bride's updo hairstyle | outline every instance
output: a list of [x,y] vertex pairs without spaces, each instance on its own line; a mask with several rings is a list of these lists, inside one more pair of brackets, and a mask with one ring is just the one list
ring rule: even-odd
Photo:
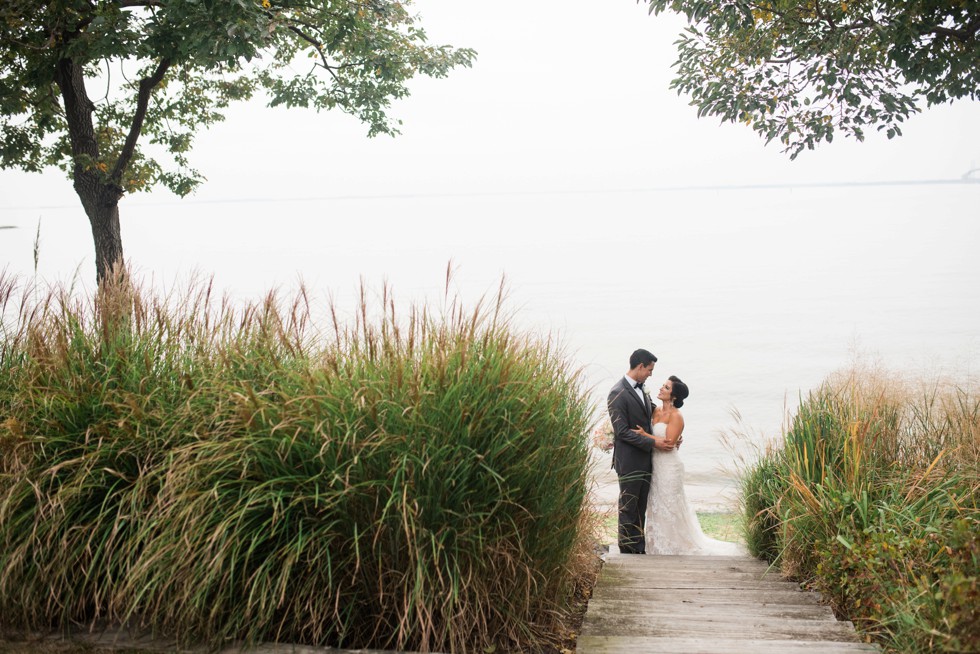
[[672,375],[668,379],[672,382],[671,397],[674,408],[682,408],[684,401],[689,395],[689,389],[687,385],[677,377]]

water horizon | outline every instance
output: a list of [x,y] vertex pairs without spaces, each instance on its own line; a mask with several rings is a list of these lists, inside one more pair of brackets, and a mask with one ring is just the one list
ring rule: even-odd
[[[447,265],[453,269],[448,290],[468,307],[506,287],[505,307],[517,327],[557,341],[577,368],[600,419],[609,387],[627,370],[629,352],[642,346],[659,356],[652,383],[675,373],[692,388],[685,410],[685,465],[700,508],[710,508],[732,493],[731,469],[751,445],[734,443],[742,452],[726,447],[724,435],[742,431],[760,444],[779,435],[787,411],[829,375],[856,360],[872,361],[899,374],[926,379],[945,377],[974,385],[980,372],[980,259],[973,254],[980,239],[978,215],[980,184],[956,186],[882,186],[655,191],[603,194],[551,194],[328,199],[262,203],[124,203],[121,209],[124,249],[134,274],[156,289],[175,289],[194,276],[212,279],[216,291],[237,301],[258,300],[275,288],[286,298],[302,284],[320,308],[331,302],[344,314],[354,315],[362,286],[376,296],[386,284],[400,306],[423,303],[438,308],[445,298]],[[4,210],[0,249],[7,274],[34,277],[34,237],[40,228],[38,280],[94,288],[91,236],[81,208]]]

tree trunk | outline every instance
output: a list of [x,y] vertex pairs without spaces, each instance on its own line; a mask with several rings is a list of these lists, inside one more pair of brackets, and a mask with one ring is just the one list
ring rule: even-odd
[[90,179],[80,179],[77,173],[74,186],[90,222],[95,246],[97,279],[100,286],[115,275],[123,273],[124,263],[119,216],[118,201],[120,197],[117,190]]
[[92,116],[95,108],[88,96],[85,87],[84,71],[81,65],[69,59],[62,59],[57,62],[56,79],[62,94],[72,153],[75,161],[73,173],[74,187],[81,201],[90,222],[95,244],[97,279],[100,286],[115,274],[123,274],[123,251],[119,223],[118,202],[122,195],[122,189],[106,174],[107,165],[101,158]]

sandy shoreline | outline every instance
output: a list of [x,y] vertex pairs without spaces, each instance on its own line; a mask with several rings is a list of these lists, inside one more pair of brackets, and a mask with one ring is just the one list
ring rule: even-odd
[[[697,513],[731,513],[737,511],[737,487],[733,484],[720,490],[716,480],[709,484],[688,479],[684,484],[688,499]],[[618,482],[615,471],[611,469],[611,453],[604,453],[592,447],[592,487],[590,492],[592,504],[600,511],[615,512],[618,498]]]

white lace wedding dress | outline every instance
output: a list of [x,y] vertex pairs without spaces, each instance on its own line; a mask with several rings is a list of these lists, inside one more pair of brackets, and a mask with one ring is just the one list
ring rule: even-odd
[[[746,549],[739,544],[716,540],[706,536],[702,531],[695,513],[687,500],[684,488],[684,466],[677,450],[665,451],[654,449],[652,454],[653,460],[653,471],[645,521],[645,540],[647,553],[661,555],[729,555],[746,554]],[[660,437],[666,436],[666,423],[655,423],[653,427],[653,435]]]

